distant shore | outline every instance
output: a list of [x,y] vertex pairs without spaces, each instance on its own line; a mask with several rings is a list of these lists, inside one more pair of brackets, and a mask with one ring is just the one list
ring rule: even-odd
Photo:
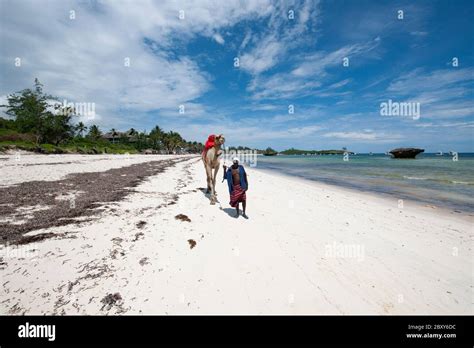
[[[472,234],[473,218],[406,201],[402,209],[396,200],[249,168],[248,219],[234,217],[235,211],[229,206],[227,184],[221,182],[222,170],[217,177],[218,205],[210,205],[205,192],[205,172],[199,156],[130,155],[127,160],[117,155],[23,155],[19,161],[11,156],[0,156],[0,190],[6,192],[23,183],[51,189],[48,193],[70,205],[64,191],[75,191],[75,185],[85,179],[95,181],[90,188],[96,191],[117,189],[116,195],[101,201],[99,195],[80,201],[87,188],[75,192],[76,203],[68,208],[89,210],[87,214],[67,215],[50,215],[54,219],[70,218],[76,220],[27,231],[17,238],[2,240],[0,250],[0,273],[3,294],[0,304],[1,314],[283,314],[472,314]],[[13,231],[40,212],[58,208],[27,199],[14,204],[6,221]],[[114,184],[102,174],[121,176]]]

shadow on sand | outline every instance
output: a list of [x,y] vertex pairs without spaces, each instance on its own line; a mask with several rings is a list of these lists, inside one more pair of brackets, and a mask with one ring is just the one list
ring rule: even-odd
[[229,215],[229,216],[233,218],[237,218],[236,213],[236,212],[235,208],[222,208],[220,209]]
[[[219,206],[219,209],[226,213],[231,217],[233,218],[237,218],[235,208],[222,208],[222,205],[220,201],[219,201],[216,196],[216,204],[220,205]],[[206,193],[207,189],[202,187],[199,187],[198,190],[202,192],[205,197],[210,201],[210,193]],[[245,216],[245,218],[242,214],[242,212],[241,210],[239,217],[244,217],[242,218],[248,219],[248,215]]]
[[240,213],[238,217],[237,217],[236,213],[236,209],[234,208],[221,208],[221,210],[227,213],[230,217],[235,218],[241,217],[245,219],[249,219],[248,215],[243,215],[242,210],[240,210]]
[[[200,187],[198,188],[197,189],[202,192],[205,197],[209,200],[210,203],[211,199],[211,194],[206,192],[207,190],[207,188]],[[220,200],[219,202],[217,191],[216,193],[216,204],[221,205]]]
[[198,188],[197,189],[202,192],[205,197],[210,201],[210,193],[205,192],[208,190],[206,188],[200,187]]

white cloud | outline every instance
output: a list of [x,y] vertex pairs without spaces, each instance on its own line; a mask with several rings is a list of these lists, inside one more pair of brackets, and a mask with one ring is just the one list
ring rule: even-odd
[[424,36],[428,35],[428,32],[424,31],[414,31],[410,32],[411,35],[416,36]]
[[257,48],[253,50],[249,53],[245,54],[240,57],[240,64],[242,69],[248,71],[253,74],[259,74],[271,68],[277,63],[279,55],[281,55],[283,51],[284,46],[282,42],[278,41],[276,37],[272,36],[266,38]]
[[226,42],[225,41],[223,37],[218,33],[217,33],[213,35],[213,39],[218,43],[222,45]]
[[[308,31],[308,25],[312,20],[316,23],[319,12],[319,1],[307,0],[303,2],[296,2],[291,5],[283,2],[275,2],[268,22],[268,30],[255,39],[256,45],[247,52],[242,54],[240,58],[242,70],[246,71],[255,76],[263,73],[275,66],[287,56],[289,50],[305,43],[309,38],[313,39]],[[240,48],[242,50],[246,47],[250,40],[251,33],[247,32]],[[295,19],[288,19],[288,9],[292,9],[295,13]]]
[[435,70],[430,72],[426,72],[422,69],[416,69],[397,78],[391,82],[387,89],[386,94],[389,98],[400,100],[404,98],[409,98],[402,101],[416,102],[420,103],[421,111],[421,118],[440,118],[457,117],[474,116],[474,100],[467,98],[472,94],[472,90],[474,79],[474,68],[452,68]]
[[345,139],[358,140],[375,140],[376,138],[376,134],[374,133],[358,132],[330,132],[332,133],[327,133],[323,135],[324,137],[333,138]]
[[250,41],[252,37],[252,31],[250,30],[249,29],[246,33],[244,38],[239,48],[239,51],[244,50],[247,45]]
[[457,118],[461,117],[474,116],[474,102],[454,102],[452,103],[447,103],[432,107],[428,108],[428,110],[422,112],[422,118]]
[[[203,106],[198,106],[196,99],[202,96],[210,87],[210,79],[190,57],[182,56],[178,59],[168,53],[168,49],[185,40],[189,40],[198,35],[206,36],[220,43],[225,43],[218,30],[246,19],[267,16],[272,7],[268,1],[246,1],[230,0],[217,6],[213,1],[204,0],[194,3],[181,3],[173,1],[142,1],[100,2],[52,1],[46,6],[37,1],[29,0],[8,1],[4,0],[1,5],[0,19],[2,23],[0,38],[2,43],[0,96],[32,86],[34,78],[38,77],[45,86],[46,91],[60,98],[65,98],[73,102],[95,102],[97,114],[102,115],[102,124],[108,127],[118,122],[127,122],[116,117],[119,111],[129,115],[152,110],[176,110],[180,104],[195,105],[196,114],[202,113]],[[15,56],[22,59],[22,67],[14,67]],[[185,10],[185,20],[180,20],[178,16],[180,10]],[[130,67],[123,66],[126,58],[130,59]],[[75,10],[75,19],[70,19],[70,10]]]
[[421,91],[430,91],[444,88],[452,85],[474,80],[474,68],[452,68],[448,69],[442,69],[426,73],[421,69],[416,69],[406,74],[405,74],[391,82],[387,90],[394,93],[405,94],[417,93]]
[[327,87],[327,89],[336,89],[344,86],[348,84],[353,80],[349,79],[345,79],[335,83],[334,83]]
[[403,136],[398,134],[392,134],[369,132],[364,132],[332,132],[324,134],[323,137],[341,139],[355,141],[384,143],[397,141],[404,138]]
[[363,44],[356,44],[344,46],[337,50],[332,52],[317,52],[311,55],[305,57],[301,64],[291,72],[293,75],[301,77],[320,76],[324,76],[328,67],[342,66],[344,57],[351,58],[362,53],[366,53],[375,49],[379,45],[379,40],[372,40]]
[[198,103],[187,102],[189,103],[180,104],[176,107],[172,108],[165,108],[160,110],[160,116],[170,117],[183,118],[203,117],[209,114],[204,106]]
[[254,111],[270,111],[275,110],[279,108],[277,105],[273,104],[252,104],[243,108],[251,110]]
[[[299,98],[311,95],[316,95],[320,97],[326,97],[349,94],[351,92],[328,93],[326,88],[319,89],[330,75],[327,70],[337,66],[342,66],[343,58],[358,55],[372,51],[380,44],[378,40],[372,40],[366,43],[360,44],[348,45],[332,52],[317,52],[306,56],[300,59],[297,65],[289,72],[280,73],[267,76],[255,76],[248,87],[248,91],[253,93],[252,98],[257,99]],[[346,79],[327,87],[330,89],[341,87],[349,83],[351,79]]]
[[468,121],[464,122],[451,122],[431,123],[421,123],[416,125],[416,127],[425,128],[446,128],[444,127],[453,128],[474,128],[474,121]]
[[183,124],[180,128],[180,132],[185,138],[202,139],[207,139],[210,132],[217,134],[225,134],[227,141],[227,145],[242,145],[266,147],[267,146],[274,146],[283,141],[287,141],[291,143],[300,142],[309,137],[316,136],[324,127],[314,124],[295,127],[285,127],[285,125],[276,125],[271,122],[262,127],[262,120],[249,120],[249,122],[244,120],[218,119],[214,121],[212,119],[206,127],[196,124],[191,123]]

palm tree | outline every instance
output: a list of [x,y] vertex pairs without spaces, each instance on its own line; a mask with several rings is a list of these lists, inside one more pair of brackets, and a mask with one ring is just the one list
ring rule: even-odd
[[82,123],[84,122],[80,122],[76,125],[76,129],[77,131],[79,136],[82,137],[82,133],[86,131],[87,129],[87,127]]
[[101,137],[102,133],[97,125],[93,125],[89,127],[88,137],[89,137],[94,140],[98,140]]
[[158,125],[154,127],[149,134],[149,137],[151,141],[153,149],[159,150],[161,146],[163,143],[164,134],[165,134],[161,128]]
[[164,145],[168,152],[169,153],[174,153],[177,147],[180,147],[184,142],[184,140],[179,133],[171,131],[169,132],[164,134],[163,141]]
[[129,141],[137,141],[138,136],[139,134],[134,128],[130,128],[129,132],[128,130],[126,137],[128,142]]
[[115,138],[118,134],[118,133],[115,128],[112,128],[110,131],[110,132],[112,136],[112,143],[115,143]]
[[146,147],[147,139],[146,132],[141,132],[135,131],[134,136],[134,146],[137,150],[141,150],[147,147],[147,145]]

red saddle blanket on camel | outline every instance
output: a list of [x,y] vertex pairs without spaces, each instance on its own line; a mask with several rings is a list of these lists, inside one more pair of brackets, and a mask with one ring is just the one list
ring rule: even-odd
[[210,148],[214,147],[215,143],[215,136],[213,133],[211,136],[210,134],[205,144],[205,146],[203,151],[203,155],[205,155]]

